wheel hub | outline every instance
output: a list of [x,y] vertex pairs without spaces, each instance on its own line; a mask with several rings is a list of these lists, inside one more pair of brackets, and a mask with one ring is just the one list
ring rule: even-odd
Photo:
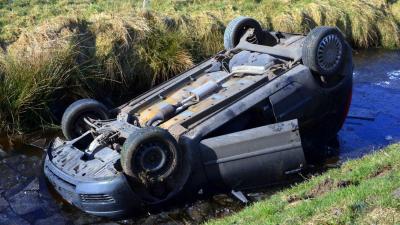
[[157,180],[160,177],[162,177],[169,173],[168,171],[172,168],[172,157],[173,153],[169,147],[169,146],[162,142],[155,141],[153,142],[149,142],[141,144],[135,157],[134,158],[134,164],[137,172],[145,177],[151,181]]
[[332,34],[323,38],[320,43],[318,47],[317,56],[318,63],[321,68],[325,70],[331,70],[335,68],[340,62],[342,57],[343,47],[341,42],[337,35]]
[[[253,34],[247,38],[247,41],[250,43],[254,44],[258,44],[258,40],[256,35],[254,31],[253,30]],[[241,33],[240,37],[246,33],[248,29],[253,29],[255,28],[251,27],[244,26],[241,31]]]
[[139,159],[141,167],[146,171],[151,172],[155,172],[163,168],[166,163],[166,158],[167,158],[166,154],[164,150],[161,146],[155,145],[151,145],[146,148],[143,151]]

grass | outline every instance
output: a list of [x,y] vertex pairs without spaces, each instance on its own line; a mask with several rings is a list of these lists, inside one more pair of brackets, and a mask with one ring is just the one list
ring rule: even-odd
[[397,1],[377,0],[356,0],[352,1],[338,0],[240,0],[236,1],[228,0],[217,1],[207,0],[152,0],[144,11],[141,0],[129,1],[117,0],[113,1],[105,0],[0,0],[0,105],[0,131],[12,133],[36,129],[40,126],[57,122],[53,119],[58,117],[65,105],[76,99],[84,97],[93,97],[112,105],[116,105],[185,70],[198,62],[222,49],[222,37],[225,26],[230,20],[239,15],[245,15],[253,17],[260,21],[264,27],[275,30],[305,33],[317,25],[339,26],[354,47],[366,48],[371,47],[398,48],[400,44],[399,26],[400,22],[400,5]]
[[209,225],[240,224],[362,224],[400,224],[400,196],[395,197],[394,192],[400,192],[400,144],[394,144],[371,155],[345,163],[341,168],[330,170],[322,175],[313,177],[307,181],[293,186],[273,195],[264,201],[258,202],[231,216],[205,223]]
[[[211,15],[217,21],[225,24],[238,15],[247,15],[255,18],[271,29],[293,32],[305,32],[317,25],[332,25],[340,27],[348,37],[356,46],[363,47],[375,46],[392,47],[399,47],[398,29],[400,12],[398,8],[400,3],[396,1],[380,0],[356,0],[352,1],[344,0],[242,0],[235,1],[229,0],[216,1],[208,0],[151,0],[148,8],[157,14],[163,16],[169,16],[173,18],[182,17],[195,17],[199,15]],[[143,4],[141,0],[130,1],[86,0],[79,1],[75,0],[21,0],[7,1],[3,0],[0,4],[0,14],[5,16],[0,17],[0,39],[5,43],[11,43],[18,39],[20,34],[46,21],[50,21],[60,15],[73,15],[82,19],[90,21],[92,16],[105,13],[113,16],[126,15],[131,16],[139,13]],[[200,26],[203,21],[195,24]]]

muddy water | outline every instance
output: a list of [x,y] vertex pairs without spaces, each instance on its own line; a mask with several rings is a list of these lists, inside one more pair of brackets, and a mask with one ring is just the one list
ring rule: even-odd
[[[109,221],[105,219],[88,215],[62,201],[47,185],[41,171],[42,147],[50,140],[52,135],[34,134],[28,138],[30,145],[24,144],[19,139],[11,141],[7,138],[0,136],[0,167],[0,224],[36,224],[152,224],[188,224],[199,223],[208,219],[227,215],[239,210],[244,207],[240,202],[227,195],[218,195],[201,200],[160,213],[146,215],[141,218],[119,221]],[[368,50],[354,53],[355,63],[353,99],[349,115],[343,128],[339,133],[340,151],[339,157],[332,158],[328,163],[335,163],[353,158],[361,157],[391,143],[400,142],[400,51]],[[259,200],[267,197],[276,190],[269,189],[263,192],[250,194],[253,200]]]

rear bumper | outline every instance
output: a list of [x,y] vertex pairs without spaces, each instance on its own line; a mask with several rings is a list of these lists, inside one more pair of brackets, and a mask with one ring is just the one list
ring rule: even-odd
[[67,174],[55,166],[47,155],[44,165],[44,172],[49,181],[57,192],[67,201],[82,210],[93,215],[117,218],[123,217],[140,209],[141,207],[140,201],[130,187],[124,175],[123,174],[113,177],[94,179],[87,178],[83,179],[71,176]]

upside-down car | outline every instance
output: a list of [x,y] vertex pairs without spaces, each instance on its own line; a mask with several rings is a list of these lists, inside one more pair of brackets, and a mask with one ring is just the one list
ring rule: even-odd
[[306,168],[313,156],[322,150],[321,146],[335,138],[346,117],[351,100],[353,63],[351,49],[338,29],[333,27],[316,27],[306,35],[275,32],[264,30],[256,20],[248,17],[239,17],[229,22],[224,35],[224,50],[202,63],[115,109],[109,110],[101,102],[91,99],[82,99],[69,106],[62,117],[62,130],[65,138],[56,138],[48,148],[44,166],[45,175],[62,197],[79,208],[89,213],[101,216],[116,217],[126,216],[133,212],[164,206],[175,199],[201,194],[208,190],[244,192],[281,182]]

